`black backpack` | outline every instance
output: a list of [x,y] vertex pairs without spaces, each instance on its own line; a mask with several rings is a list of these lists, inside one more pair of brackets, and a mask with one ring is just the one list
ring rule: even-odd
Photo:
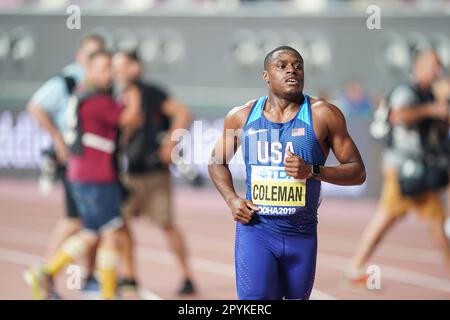
[[74,77],[61,74],[60,75],[63,79],[65,83],[67,93],[70,97],[75,91],[76,85],[77,85],[76,81]]
[[154,101],[155,92],[159,90],[152,86],[138,81],[136,84],[138,86],[141,96],[141,111],[145,120],[144,125],[136,130],[127,145],[126,150],[128,165],[130,171],[146,171],[150,169],[164,168],[160,161],[159,151],[165,132],[170,128],[170,119],[162,113],[162,101]]

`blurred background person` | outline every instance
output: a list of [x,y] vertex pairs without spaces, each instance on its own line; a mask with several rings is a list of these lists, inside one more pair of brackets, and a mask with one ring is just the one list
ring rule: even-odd
[[[181,102],[175,99],[163,90],[153,84],[146,83],[142,78],[142,67],[136,52],[119,52],[114,57],[114,71],[116,83],[116,95],[126,104],[130,94],[138,89],[140,93],[140,106],[144,124],[134,132],[126,142],[125,152],[127,165],[124,183],[130,193],[123,207],[127,222],[134,216],[145,216],[162,228],[170,246],[176,257],[181,268],[183,280],[178,292],[179,295],[195,293],[195,288],[192,278],[192,272],[189,266],[186,244],[181,232],[174,220],[173,214],[169,165],[173,162],[172,154],[177,142],[171,139],[172,133],[180,129],[188,129],[192,120],[192,115],[188,108]],[[133,248],[134,242],[128,222],[123,241],[124,277],[120,283],[121,287],[137,287]]]
[[[76,205],[66,177],[66,166],[68,157],[70,153],[68,148],[63,138],[63,134],[66,127],[67,117],[67,107],[70,97],[77,90],[77,86],[85,80],[85,70],[87,66],[90,54],[104,48],[104,41],[100,36],[92,34],[83,37],[76,55],[76,61],[63,68],[60,74],[55,75],[48,80],[37,90],[28,103],[27,110],[50,135],[53,141],[53,145],[50,154],[55,154],[57,163],[57,174],[64,188],[64,198],[66,215],[59,220],[52,234],[47,251],[47,257],[51,257],[66,239],[80,230],[81,224],[79,217],[79,211]],[[82,288],[85,290],[94,290],[98,288],[98,284],[93,273],[95,265],[95,250],[88,251],[87,268],[87,275],[85,283]]]
[[[446,103],[450,104],[450,76],[447,74],[433,84],[433,93],[437,101],[444,104]],[[450,218],[449,214],[450,210],[450,188],[448,188],[447,197],[447,216],[444,228],[445,233],[448,239],[450,239]],[[450,159],[450,129],[449,134],[446,141],[444,149],[447,155],[448,159]],[[450,166],[449,169],[450,171]]]
[[[365,286],[368,276],[363,268],[380,242],[394,223],[404,217],[411,209],[415,209],[428,225],[438,246],[444,255],[447,266],[450,272],[450,244],[444,233],[445,209],[439,192],[448,184],[447,161],[439,168],[436,162],[446,158],[443,148],[448,136],[449,105],[447,101],[436,101],[432,91],[432,85],[442,74],[442,64],[436,52],[429,48],[418,53],[415,59],[413,69],[413,78],[410,83],[397,86],[388,97],[388,102],[390,113],[388,120],[392,125],[392,141],[384,152],[382,172],[384,176],[381,198],[379,202],[379,210],[365,229],[348,271],[346,275],[352,284],[358,286]],[[428,158],[433,154],[437,155],[435,159]]]
[[369,94],[365,92],[362,82],[355,78],[347,81],[344,86],[342,97],[340,98],[339,105],[346,117],[351,118],[363,118],[367,119],[372,116],[373,108],[372,100]]
[[112,299],[116,297],[116,285],[117,281],[116,272],[119,261],[118,245],[119,239],[119,233],[123,223],[121,212],[122,193],[118,181],[118,170],[115,157],[117,136],[119,126],[131,129],[139,124],[140,109],[136,105],[130,104],[124,108],[114,101],[108,90],[111,86],[112,78],[111,55],[107,52],[102,50],[92,53],[89,57],[86,71],[86,81],[77,93],[79,98],[74,111],[77,115],[76,128],[76,134],[70,147],[71,155],[69,156],[67,177],[82,221],[83,230],[68,238],[42,268],[30,268],[25,274],[35,299],[46,299],[54,297],[54,279],[63,267],[81,257],[88,248],[93,248],[100,239],[96,262],[100,276],[101,296],[105,299]]

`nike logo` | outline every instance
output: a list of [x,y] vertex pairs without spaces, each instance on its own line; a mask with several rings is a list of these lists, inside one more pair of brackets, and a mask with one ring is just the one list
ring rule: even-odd
[[259,133],[266,132],[269,130],[267,129],[263,129],[255,130],[252,128],[250,128],[247,133],[249,134],[247,135],[253,135]]

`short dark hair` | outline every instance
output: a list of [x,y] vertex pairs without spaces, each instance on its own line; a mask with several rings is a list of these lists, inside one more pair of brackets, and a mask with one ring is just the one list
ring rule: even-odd
[[90,62],[91,62],[98,57],[102,56],[106,56],[110,58],[112,57],[111,53],[108,51],[104,49],[99,50],[95,51],[89,55],[88,60]]
[[274,49],[267,54],[264,60],[264,68],[265,70],[267,66],[270,61],[272,60],[273,56],[276,52],[283,51],[291,51],[298,55],[302,60],[303,62],[303,58],[301,55],[297,50],[292,47],[284,45],[285,46],[280,46]]
[[83,36],[80,42],[80,48],[88,42],[93,41],[99,43],[103,48],[105,45],[105,41],[103,37],[101,35],[97,34],[88,34]]

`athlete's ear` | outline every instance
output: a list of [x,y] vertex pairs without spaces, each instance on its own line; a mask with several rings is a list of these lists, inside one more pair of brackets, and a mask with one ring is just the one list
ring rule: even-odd
[[265,69],[263,72],[263,80],[267,83],[269,83],[269,75],[267,71]]

